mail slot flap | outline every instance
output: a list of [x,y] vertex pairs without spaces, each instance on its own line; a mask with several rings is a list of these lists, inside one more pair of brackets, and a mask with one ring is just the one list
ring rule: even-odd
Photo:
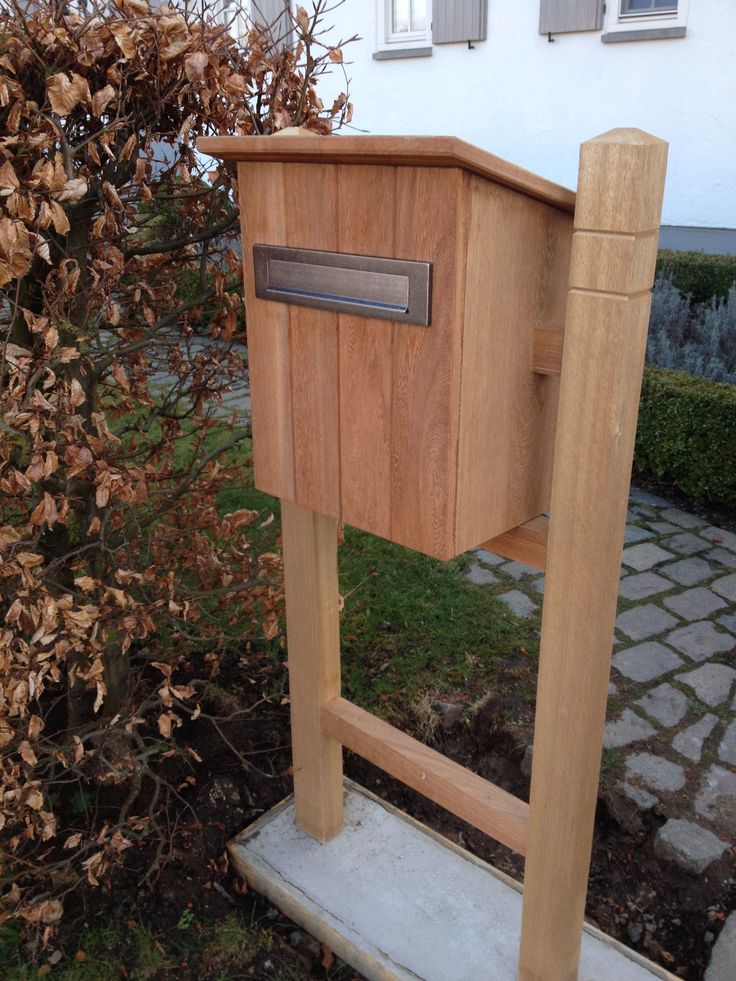
[[256,294],[259,298],[372,318],[428,326],[431,321],[431,263],[317,250],[298,249],[257,244],[253,246]]

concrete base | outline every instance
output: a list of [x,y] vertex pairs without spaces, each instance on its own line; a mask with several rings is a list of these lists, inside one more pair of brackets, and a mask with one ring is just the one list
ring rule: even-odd
[[[250,885],[311,934],[328,944],[336,953],[369,979],[422,979],[428,981],[512,981],[516,980],[522,901],[520,885],[356,785],[346,781],[344,832],[326,844],[319,843],[294,826],[291,797],[234,839],[229,848],[236,867]],[[587,925],[583,935],[579,981],[649,981],[673,976]]]

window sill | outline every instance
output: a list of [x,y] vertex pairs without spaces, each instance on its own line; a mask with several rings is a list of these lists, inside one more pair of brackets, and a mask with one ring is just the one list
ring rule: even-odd
[[411,58],[430,57],[432,54],[432,46],[425,47],[397,48],[379,50],[374,52],[372,56],[375,61]]
[[647,28],[613,31],[602,34],[601,39],[602,43],[611,43],[682,38],[686,36],[686,26],[675,27]]

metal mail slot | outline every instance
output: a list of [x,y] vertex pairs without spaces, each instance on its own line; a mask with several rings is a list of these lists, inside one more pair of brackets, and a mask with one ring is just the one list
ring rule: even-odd
[[431,319],[431,263],[351,254],[279,247],[257,244],[253,246],[256,296],[263,299],[351,314],[371,318],[429,326]]

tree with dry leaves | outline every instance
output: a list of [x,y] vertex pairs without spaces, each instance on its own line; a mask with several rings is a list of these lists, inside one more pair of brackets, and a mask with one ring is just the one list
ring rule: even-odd
[[[174,736],[176,727],[199,712],[197,678],[177,682],[178,657],[200,655],[203,674],[214,670],[224,645],[256,643],[277,633],[281,598],[279,555],[260,548],[256,512],[218,513],[217,495],[227,481],[244,479],[232,456],[247,438],[247,430],[220,419],[222,398],[245,368],[235,175],[228,166],[207,165],[195,151],[196,136],[215,133],[261,134],[296,124],[325,134],[350,118],[347,95],[325,108],[314,86],[321,73],[342,63],[342,50],[323,46],[321,20],[328,4],[317,0],[310,14],[298,7],[286,45],[273,25],[252,26],[241,40],[202,7],[153,7],[145,0],[91,0],[75,6],[56,0],[15,1],[0,14],[0,573],[0,821],[3,915],[22,916],[48,934],[62,915],[64,895],[84,881],[97,885],[131,845],[162,831],[158,816],[168,789],[155,764],[173,753],[197,766]],[[64,800],[80,787],[121,787],[115,815],[64,824]],[[199,343],[193,328],[204,323],[210,343]]]

